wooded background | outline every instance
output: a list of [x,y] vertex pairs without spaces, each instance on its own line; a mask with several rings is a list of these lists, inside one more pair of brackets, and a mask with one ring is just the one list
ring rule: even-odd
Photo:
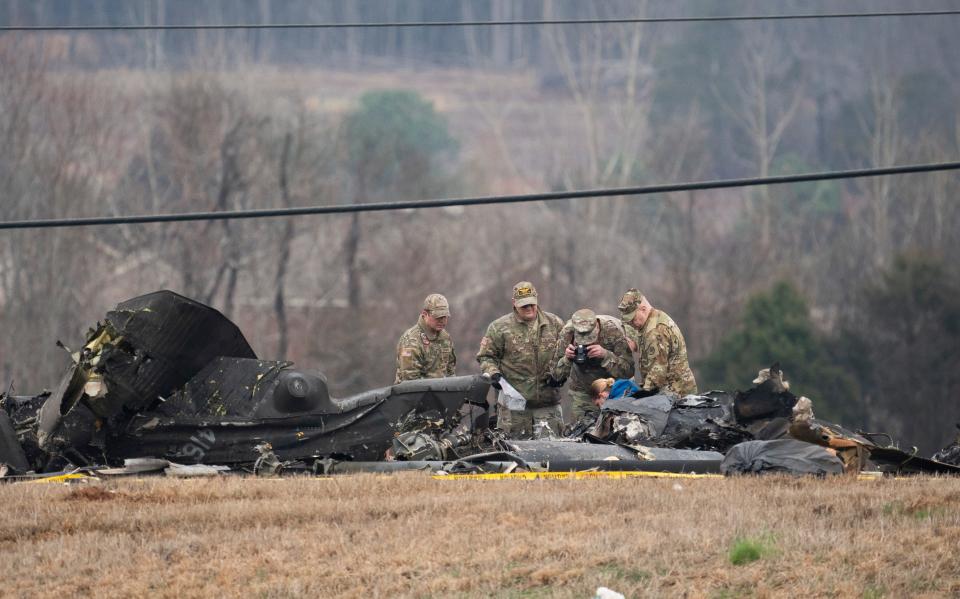
[[[762,22],[309,30],[0,33],[0,203],[4,220],[322,205],[637,185],[955,160],[960,156],[960,16]],[[298,218],[14,231],[0,233],[0,378],[21,394],[53,387],[69,357],[54,341],[76,348],[88,327],[122,299],[166,287],[215,306],[238,323],[260,356],[324,371],[338,395],[392,383],[396,339],[415,320],[425,294],[443,292],[453,304],[450,326],[463,374],[477,371],[474,355],[487,322],[510,310],[510,288],[519,279],[536,283],[543,307],[566,318],[582,305],[612,314],[623,290],[635,285],[682,326],[701,388],[747,388],[757,370],[779,359],[796,392],[811,397],[818,414],[854,428],[885,431],[928,452],[948,442],[960,417],[960,209],[956,200],[960,177],[950,172],[768,187],[519,205]],[[265,23],[520,19],[838,12],[833,2],[415,1],[404,2],[13,0],[0,4],[0,24],[12,25]],[[952,8],[950,1],[844,2],[843,12]]]

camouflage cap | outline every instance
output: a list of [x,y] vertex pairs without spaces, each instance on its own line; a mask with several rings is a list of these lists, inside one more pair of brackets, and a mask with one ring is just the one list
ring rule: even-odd
[[515,308],[538,303],[538,299],[537,292],[532,283],[525,281],[521,281],[514,286],[512,297]]
[[644,296],[637,288],[631,288],[624,293],[618,305],[622,321],[629,322],[633,320],[638,308],[645,300]]
[[425,298],[422,309],[427,311],[435,318],[445,317],[450,315],[448,300],[441,294],[430,294]]
[[575,332],[574,337],[574,342],[578,344],[591,344],[597,341],[599,333],[599,328],[596,315],[594,311],[586,308],[575,311],[570,319]]

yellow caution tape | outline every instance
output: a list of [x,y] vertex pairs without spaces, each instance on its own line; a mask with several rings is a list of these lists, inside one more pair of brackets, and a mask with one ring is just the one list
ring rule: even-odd
[[603,479],[650,478],[684,478],[689,479],[712,478],[723,478],[722,474],[708,474],[661,472],[639,471],[581,471],[577,472],[530,472],[508,473],[458,474],[433,475],[432,478],[438,480],[538,480],[551,479],[558,480]]
[[29,483],[49,483],[64,482],[70,480],[93,478],[95,478],[82,473],[68,473],[65,474],[27,481]]
[[[720,479],[725,477],[721,474],[708,474],[638,471],[580,471],[578,472],[525,472],[503,473],[465,474],[436,474],[431,477],[437,480],[534,480],[551,479],[558,480],[605,479],[650,478]],[[875,481],[884,479],[880,473],[873,472],[859,474],[857,478],[862,481]]]

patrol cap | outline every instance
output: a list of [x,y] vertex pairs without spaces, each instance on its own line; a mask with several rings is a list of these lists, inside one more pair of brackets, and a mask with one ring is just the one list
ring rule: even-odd
[[427,311],[435,318],[445,317],[450,315],[448,300],[441,294],[430,294],[425,298],[422,309]]
[[591,344],[597,341],[599,334],[599,328],[596,315],[593,310],[586,308],[582,308],[573,313],[571,320],[572,325],[574,329],[574,342],[578,344]]
[[637,288],[629,288],[623,295],[618,305],[622,321],[627,322],[632,321],[639,307],[645,300],[644,296]]
[[538,295],[536,290],[532,283],[525,281],[521,281],[514,286],[512,298],[514,302],[515,307],[520,307],[538,303]]

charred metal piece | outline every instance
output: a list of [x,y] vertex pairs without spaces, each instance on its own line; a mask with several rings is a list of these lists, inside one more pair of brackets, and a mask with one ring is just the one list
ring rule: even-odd
[[637,451],[614,444],[581,443],[567,440],[515,440],[507,439],[502,442],[505,450],[527,462],[549,462],[553,460],[590,460],[594,461],[613,460],[637,461]]
[[12,474],[22,474],[28,472],[31,468],[26,455],[19,441],[12,421],[6,411],[0,410],[0,466],[6,465]]
[[689,396],[681,398],[671,395],[657,395],[649,397],[609,400],[602,405],[598,423],[593,428],[592,434],[601,439],[632,446],[643,445],[684,449],[722,451],[753,436],[736,423],[733,416],[733,399],[725,392],[711,392],[703,396]]
[[790,384],[785,378],[778,361],[769,367],[761,370],[753,381],[755,386],[745,391],[736,391],[733,400],[733,420],[740,426],[746,429],[756,440],[771,440],[787,437],[793,410],[799,397],[789,392]]
[[0,421],[5,421],[5,424],[0,424],[0,464],[7,464],[13,473],[20,474],[34,470],[46,469],[49,457],[38,445],[36,431],[39,410],[50,395],[50,392],[46,391],[34,396],[16,396],[0,394]]
[[256,358],[255,354],[236,325],[219,312],[203,304],[169,291],[160,291],[121,302],[116,309],[107,313],[104,323],[89,331],[85,345],[75,354],[58,387],[44,404],[39,414],[38,439],[40,447],[51,454],[70,448],[103,447],[104,439],[95,437],[97,432],[121,423],[131,414],[149,409],[187,382],[216,357]]
[[259,456],[254,463],[253,468],[253,472],[259,476],[276,476],[281,474],[285,468],[285,464],[278,459],[276,455],[272,450],[272,446],[266,442],[258,445],[253,449],[258,452]]
[[914,452],[908,452],[895,447],[875,447],[870,450],[870,460],[882,471],[893,474],[960,474],[960,466],[942,462],[937,460],[919,456]]
[[593,469],[604,470],[629,471],[697,472],[718,472],[723,454],[711,451],[635,446],[627,447],[617,444],[581,442],[566,440],[507,440],[500,443],[509,454],[518,458],[531,470],[557,471],[580,471]]
[[[956,466],[960,466],[960,433],[953,442],[936,453],[932,459],[939,462]],[[960,429],[960,422],[956,425],[959,431]]]

